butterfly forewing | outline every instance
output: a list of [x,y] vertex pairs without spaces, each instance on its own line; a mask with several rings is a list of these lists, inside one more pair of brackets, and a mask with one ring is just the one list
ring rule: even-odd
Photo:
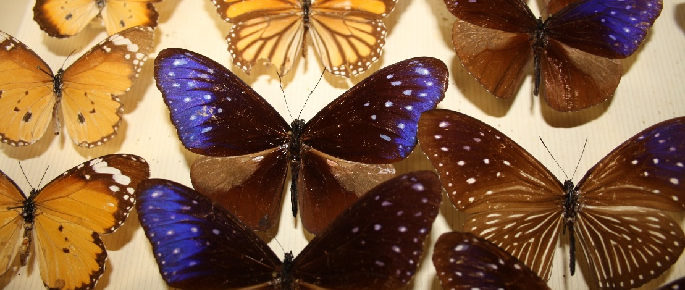
[[34,15],[34,20],[39,24],[40,28],[51,36],[58,37],[67,37],[78,33],[100,13],[100,9],[97,4],[97,1],[91,0],[74,0],[70,1],[58,0],[37,0],[33,9]]
[[273,274],[280,265],[280,261],[264,242],[238,220],[220,206],[212,204],[210,200],[189,188],[171,181],[152,179],[141,184],[137,207],[141,223],[152,246],[161,275],[170,286],[184,288],[224,288],[247,287],[266,283],[274,279]]
[[288,160],[285,145],[274,149],[269,149],[258,153],[239,156],[219,157],[201,157],[192,164],[190,169],[191,181],[195,189],[211,199],[232,213],[250,228],[265,231],[273,227],[279,218],[288,166]]
[[484,239],[479,238],[469,233],[453,232],[441,235],[436,242],[432,259],[442,286],[445,289],[549,289],[544,281],[517,259],[493,244]]
[[472,1],[445,0],[444,1],[449,11],[458,18],[462,20],[478,26],[494,29],[506,32],[519,33],[529,33],[535,31],[537,23],[535,17],[530,10],[524,1],[518,0],[506,0]]
[[303,228],[314,234],[319,234],[344,210],[352,204],[362,195],[375,186],[395,175],[395,168],[390,164],[368,164],[349,161],[333,157],[308,146],[304,146],[301,152],[301,164],[297,182],[298,201]]
[[23,202],[25,198],[23,194],[13,180],[0,171],[0,242],[0,270],[0,275],[5,273],[10,267],[16,255],[19,251],[23,229],[23,224],[24,220],[21,216]]
[[421,113],[434,108],[443,99],[447,84],[447,69],[443,62],[433,58],[423,57],[406,60],[381,69],[346,92],[324,108],[308,122],[302,135],[303,143],[335,157],[357,162],[372,163],[389,163],[398,161],[409,155],[415,146],[418,119]]
[[371,64],[378,60],[382,52],[382,48],[385,42],[386,29],[382,20],[394,7],[397,0],[377,0],[352,2],[345,0],[325,0],[314,2],[310,9],[310,20],[312,40],[317,51],[326,69],[334,74],[346,76],[355,75],[367,70]]
[[604,206],[635,206],[674,211],[685,210],[685,117],[679,117],[662,122],[644,130],[626,141],[615,149],[590,170],[579,184],[579,190],[585,198],[585,203],[589,205]]
[[572,47],[600,56],[612,58],[624,58],[634,53],[642,42],[653,23],[660,13],[663,5],[661,0],[587,0],[583,1],[576,1],[550,17],[546,24],[549,37],[556,39]]
[[70,136],[74,142],[80,145],[89,147],[101,144],[115,134],[120,122],[121,105],[118,97],[129,91],[140,72],[142,67],[153,47],[153,28],[138,26],[120,32],[109,37],[104,41],[94,47],[64,71],[61,106],[66,126]]
[[157,22],[158,14],[151,3],[162,1],[160,0],[107,0],[104,7],[101,12],[106,29],[110,35],[131,27],[138,26],[157,27]]
[[155,79],[169,109],[172,121],[184,146],[193,152],[211,156],[230,156],[254,153],[283,145],[287,142],[290,128],[283,118],[260,96],[240,79],[224,67],[204,56],[182,49],[166,49],[161,51],[155,61]]
[[35,142],[45,133],[53,115],[52,110],[57,99],[53,94],[53,87],[52,72],[47,64],[37,55],[25,45],[10,35],[0,31],[0,141],[15,146],[29,145]]
[[597,274],[600,288],[621,288],[625,289],[637,287],[660,275],[674,264],[680,256],[685,244],[685,236],[680,226],[664,213],[654,209],[642,208],[585,206],[581,211],[577,220],[576,229],[583,252],[588,257],[590,268]]
[[337,217],[322,234],[318,235],[297,257],[294,262],[293,274],[296,282],[301,285],[314,285],[323,288],[376,289],[397,289],[407,284],[415,272],[421,259],[424,241],[438,212],[441,197],[439,181],[434,173],[425,171],[406,174],[392,179],[375,187]]

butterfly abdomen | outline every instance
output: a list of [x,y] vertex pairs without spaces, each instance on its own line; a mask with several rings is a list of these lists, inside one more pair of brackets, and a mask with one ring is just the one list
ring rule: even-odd
[[24,202],[21,215],[24,220],[24,232],[19,254],[20,256],[20,262],[22,266],[26,266],[30,253],[30,248],[32,240],[33,228],[35,216],[35,204],[33,198],[36,194],[35,189],[30,195]]

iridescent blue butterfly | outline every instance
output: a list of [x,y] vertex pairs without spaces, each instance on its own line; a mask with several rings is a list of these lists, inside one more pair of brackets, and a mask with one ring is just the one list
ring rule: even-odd
[[294,260],[292,253],[286,253],[283,263],[254,232],[226,210],[194,190],[170,181],[158,179],[146,180],[139,188],[137,208],[142,226],[151,244],[161,275],[170,286],[191,289],[225,289],[229,288],[290,289],[314,288],[335,289],[398,289],[406,287],[416,271],[422,255],[425,240],[438,213],[441,197],[441,187],[436,175],[428,170],[399,176],[376,186],[340,214],[329,227],[310,242]]
[[532,56],[534,62],[535,96],[542,89],[543,96],[551,108],[560,111],[573,111],[583,109],[607,100],[613,94],[619,83],[623,71],[620,60],[633,54],[643,41],[652,24],[659,15],[663,6],[661,0],[548,0],[546,20],[537,19],[523,0],[499,0],[477,1],[444,0],[450,12],[457,17],[453,31],[453,43],[457,54],[465,67],[481,84],[484,88],[497,97],[508,98],[514,97],[526,73],[525,69]]
[[201,55],[182,49],[166,49],[160,52],[155,62],[155,79],[169,109],[172,121],[184,146],[191,151],[205,156],[196,161],[191,168],[191,178],[195,189],[222,205],[253,229],[266,231],[272,228],[279,215],[282,195],[289,164],[292,172],[291,194],[294,216],[299,202],[303,227],[314,234],[318,233],[339,213],[370,188],[394,175],[394,168],[388,164],[405,158],[415,147],[418,119],[422,112],[432,109],[443,99],[447,85],[448,69],[439,59],[424,57],[405,60],[380,70],[352,88],[324,108],[307,123],[298,119],[289,124],[260,96],[246,84],[223,66]]

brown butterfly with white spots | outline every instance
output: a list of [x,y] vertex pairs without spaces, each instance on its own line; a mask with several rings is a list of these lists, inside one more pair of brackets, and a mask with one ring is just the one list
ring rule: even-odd
[[66,69],[59,69],[55,74],[39,56],[25,45],[10,35],[0,31],[0,141],[15,146],[29,145],[41,139],[54,116],[58,119],[56,133],[61,132],[58,111],[63,113],[63,121],[73,142],[80,146],[91,147],[100,145],[112,138],[116,134],[121,118],[122,107],[118,97],[130,90],[153,46],[153,29],[148,27],[134,27],[113,35],[95,46]]
[[38,191],[33,189],[27,197],[12,180],[0,171],[0,233],[0,274],[7,272],[12,266],[18,252],[21,265],[26,265],[31,251],[31,244],[35,243],[35,250],[43,283],[49,288],[79,289],[93,287],[104,270],[104,266],[107,254],[103,243],[99,235],[113,232],[125,221],[135,202],[135,192],[139,183],[149,177],[149,167],[145,160],[135,155],[112,154],[93,159],[75,167],[56,178]]
[[132,27],[141,26],[156,27],[157,24],[158,14],[151,3],[162,1],[160,0],[37,0],[33,9],[34,13],[34,20],[39,24],[40,28],[51,36],[60,38],[72,36],[80,32],[95,18],[100,15],[103,21],[105,27],[109,35],[113,34]]
[[513,141],[492,127],[469,116],[448,110],[433,110],[423,114],[419,123],[418,138],[422,148],[438,171],[444,188],[456,208],[469,214],[463,229],[490,241],[519,259],[545,280],[549,278],[552,261],[560,232],[568,232],[570,240],[570,270],[573,275],[575,268],[575,238],[577,237],[590,269],[598,278],[599,288],[631,288],[640,286],[664,272],[678,259],[685,245],[685,235],[679,224],[667,215],[666,211],[685,211],[685,117],[674,118],[645,129],[616,148],[592,168],[576,187],[569,179],[562,184],[538,161]]

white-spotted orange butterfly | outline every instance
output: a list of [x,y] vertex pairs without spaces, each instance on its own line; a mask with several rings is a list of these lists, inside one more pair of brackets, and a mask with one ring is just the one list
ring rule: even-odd
[[128,91],[137,77],[145,60],[153,45],[153,29],[148,27],[134,27],[113,35],[97,45],[66,69],[59,69],[55,75],[47,64],[34,52],[21,42],[4,32],[0,32],[0,141],[15,146],[31,145],[43,136],[51,120],[61,111],[64,123],[71,138],[78,145],[88,147],[99,145],[108,140],[115,134],[121,120],[121,104],[118,97]]
[[64,173],[39,190],[33,190],[27,197],[12,180],[0,171],[0,274],[7,272],[12,266],[17,254],[22,265],[26,266],[31,248],[31,243],[35,244],[35,254],[39,263],[41,277],[45,285],[51,289],[57,288],[70,289],[92,288],[104,270],[104,266],[107,254],[99,235],[113,232],[124,222],[135,202],[135,190],[139,183],[149,177],[149,167],[145,160],[135,155],[112,154],[90,160]]
[[291,69],[300,49],[304,46],[305,33],[309,30],[316,50],[327,70],[338,75],[346,76],[362,73],[380,57],[385,39],[386,29],[382,19],[392,11],[397,0],[318,0],[313,3],[309,0],[212,0],[221,16],[233,26],[227,38],[229,51],[235,65],[248,73],[257,61],[264,60],[275,65],[280,74],[285,74]]
[[33,10],[34,12],[34,20],[39,24],[40,28],[53,37],[68,37],[77,34],[86,27],[96,16],[101,15],[106,29],[109,35],[110,35],[135,26],[143,26],[156,27],[158,15],[151,3],[162,1],[159,0],[48,0],[37,0]]

